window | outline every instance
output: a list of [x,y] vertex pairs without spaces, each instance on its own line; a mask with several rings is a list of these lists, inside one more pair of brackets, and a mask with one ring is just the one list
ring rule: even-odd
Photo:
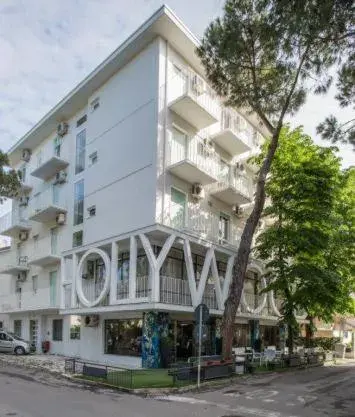
[[19,171],[20,180],[24,183],[26,180],[26,165],[22,165]]
[[76,127],[79,127],[87,121],[87,116],[86,114],[79,119],[78,120],[76,124]]
[[32,278],[32,290],[34,294],[36,294],[38,289],[38,275],[33,275]]
[[63,339],[63,320],[61,319],[54,319],[52,323],[53,327],[52,332],[52,337],[53,341],[62,341]]
[[170,210],[171,222],[171,226],[175,228],[180,229],[185,226],[186,213],[186,194],[174,188],[171,188],[171,206]]
[[100,106],[100,98],[98,97],[94,99],[90,104],[91,112],[93,112],[99,108]]
[[171,163],[175,163],[185,159],[186,158],[188,138],[187,134],[181,130],[176,128],[177,127],[173,127],[172,130],[171,156]]
[[82,245],[83,243],[83,232],[81,229],[80,231],[74,232],[73,235],[73,247],[77,247]]
[[142,320],[131,320],[105,320],[104,324],[105,334],[104,346],[105,354],[127,355],[134,356],[141,356],[142,332]]
[[230,217],[227,215],[223,213],[220,213],[219,232],[219,238],[224,241],[228,241],[230,232],[229,233],[230,225]]
[[70,339],[73,340],[80,340],[81,321],[81,320],[80,316],[70,316]]
[[86,140],[86,131],[85,129],[76,135],[76,157],[75,170],[75,174],[77,174],[81,172],[85,169],[85,160]]
[[90,217],[92,217],[96,215],[96,206],[94,205],[92,206],[87,209],[89,216]]
[[3,323],[4,322],[0,321],[0,329],[4,328],[3,327]]
[[56,137],[54,140],[54,155],[58,157],[60,157],[61,151],[61,147],[62,141],[60,137]]
[[74,225],[78,225],[82,223],[83,223],[84,207],[84,181],[82,180],[74,184]]
[[98,159],[97,151],[93,152],[93,153],[89,155],[90,165],[91,166],[97,163]]
[[19,337],[21,337],[22,333],[22,321],[20,320],[14,320],[14,334]]
[[39,236],[38,234],[33,236],[33,242],[34,250],[35,252],[38,248]]

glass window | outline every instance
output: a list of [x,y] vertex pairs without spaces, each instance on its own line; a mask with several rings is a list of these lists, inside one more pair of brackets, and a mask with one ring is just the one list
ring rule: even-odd
[[32,289],[34,294],[36,294],[38,289],[38,275],[33,275],[32,278]]
[[81,181],[77,182],[74,187],[74,225],[78,225],[82,223],[83,223],[84,217],[84,182],[82,179]]
[[14,320],[14,334],[19,337],[21,337],[22,333],[22,320]]
[[227,215],[223,213],[220,213],[219,231],[220,239],[224,241],[229,241],[230,217]]
[[85,129],[76,135],[76,157],[75,170],[75,174],[77,174],[81,172],[85,169],[85,164],[86,144],[86,131]]
[[52,337],[53,341],[62,341],[63,339],[63,320],[61,319],[54,319],[52,323],[53,327],[52,332]]
[[54,155],[58,157],[60,157],[61,153],[61,147],[62,139],[60,137],[56,137],[54,140]]
[[26,165],[22,165],[19,171],[20,180],[24,183],[26,180]]
[[77,247],[82,245],[83,243],[83,232],[81,229],[80,231],[74,232],[73,235],[73,247]]
[[141,356],[142,330],[142,320],[132,319],[134,320],[105,320],[104,329],[105,327],[105,354],[111,354],[137,356]]
[[70,339],[73,340],[80,340],[81,321],[81,317],[79,316],[70,316]]
[[186,214],[185,216],[186,206],[186,195],[180,191],[174,188],[171,188],[171,206],[170,210],[171,222],[171,226],[175,228],[180,229],[185,226],[185,220]]

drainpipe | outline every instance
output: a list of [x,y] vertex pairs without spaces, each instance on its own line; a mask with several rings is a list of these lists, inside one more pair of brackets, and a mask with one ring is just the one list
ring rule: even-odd
[[165,203],[166,181],[166,151],[167,129],[167,112],[168,114],[167,105],[167,94],[168,88],[167,90],[168,76],[168,42],[169,41],[165,40],[166,49],[165,58],[166,59],[165,64],[165,74],[164,97],[164,110],[163,133],[163,185],[162,204],[161,223],[164,224],[164,214]]

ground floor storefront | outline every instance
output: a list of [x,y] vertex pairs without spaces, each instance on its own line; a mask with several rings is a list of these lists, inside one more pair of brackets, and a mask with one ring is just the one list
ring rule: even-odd
[[[4,321],[4,327],[26,340],[35,343],[38,353],[48,348],[48,353],[80,358],[90,361],[126,367],[136,367],[153,368],[166,367],[170,364],[186,360],[197,355],[196,327],[194,314],[190,313],[152,311],[137,312],[114,312],[79,316],[54,314],[11,314]],[[255,349],[260,349],[269,346],[280,346],[280,332],[276,321],[261,319],[240,318],[236,320],[233,347],[247,347]],[[217,355],[222,352],[221,317],[211,317],[203,328],[204,338],[202,349],[202,355]]]

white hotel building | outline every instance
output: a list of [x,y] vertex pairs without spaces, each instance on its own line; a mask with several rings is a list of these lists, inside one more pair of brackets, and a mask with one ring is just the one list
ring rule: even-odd
[[[40,351],[42,341],[50,341],[50,352],[120,365],[141,366],[142,345],[158,339],[168,328],[173,339],[173,360],[193,355],[193,309],[203,301],[210,309],[209,339],[205,348],[207,353],[219,351],[219,328],[241,231],[253,201],[255,168],[247,162],[249,155],[256,151],[267,132],[254,116],[240,114],[235,109],[227,108],[206,82],[201,64],[195,52],[198,41],[177,17],[166,7],[162,7],[9,150],[11,165],[22,172],[22,196],[13,200],[12,211],[0,219],[0,234],[12,237],[11,249],[0,252],[0,310],[3,326],[36,343]],[[278,308],[272,294],[258,295],[258,289],[265,284],[260,277],[263,271],[260,262],[251,260],[241,307],[236,318],[235,345],[251,345],[257,329],[263,332],[265,343],[276,344],[278,335]],[[159,353],[145,351],[144,366],[157,366]]]

